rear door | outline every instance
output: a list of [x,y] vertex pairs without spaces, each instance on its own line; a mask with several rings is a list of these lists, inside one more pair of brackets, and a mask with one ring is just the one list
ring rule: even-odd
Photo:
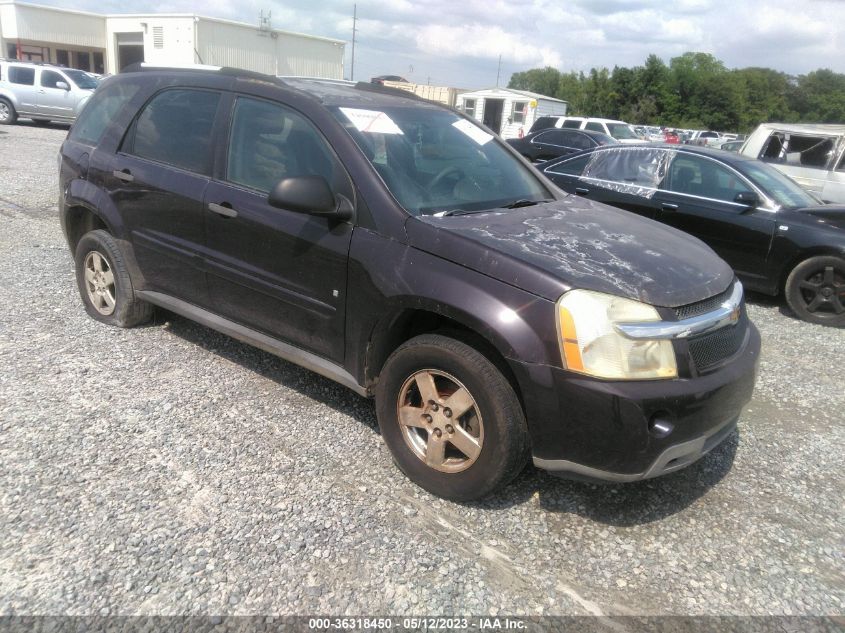
[[105,188],[125,222],[147,289],[163,292],[200,306],[209,305],[202,254],[205,240],[203,204],[211,173],[213,134],[221,93],[213,90],[174,87],[160,91],[147,102],[133,122],[112,162],[112,171],[105,174]]
[[753,208],[734,202],[736,194],[755,191],[751,184],[730,167],[709,157],[679,152],[671,162],[665,182],[653,198],[659,207],[658,220],[695,236],[705,242],[742,276],[757,280],[766,279],[766,264],[776,224],[774,212]]
[[8,81],[10,90],[15,96],[18,102],[16,108],[18,113],[26,116],[37,113],[38,92],[38,88],[36,84],[36,67],[27,65],[18,65],[12,64],[7,67]]
[[336,193],[354,200],[351,181],[326,140],[312,123],[300,113],[279,103],[238,95],[232,110],[227,150],[215,179],[208,187],[204,196],[207,233],[207,260],[209,289],[215,312],[334,361],[343,361],[347,266],[352,224],[269,206],[268,193],[282,177],[321,175]]

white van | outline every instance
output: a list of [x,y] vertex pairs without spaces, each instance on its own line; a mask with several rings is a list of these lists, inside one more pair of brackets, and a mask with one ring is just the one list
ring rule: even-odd
[[631,125],[623,121],[601,118],[566,116],[545,116],[537,119],[530,131],[533,132],[539,130],[553,127],[579,129],[600,132],[610,136],[622,143],[633,144],[645,143],[646,141],[640,138]]
[[741,154],[768,162],[826,202],[845,203],[845,124],[794,124],[766,123],[758,126],[740,150]]

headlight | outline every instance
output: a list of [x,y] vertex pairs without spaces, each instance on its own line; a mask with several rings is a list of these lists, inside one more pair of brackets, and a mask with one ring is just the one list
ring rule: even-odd
[[677,377],[677,366],[672,343],[668,340],[647,340],[627,338],[615,330],[614,324],[661,321],[660,316],[654,307],[640,302],[593,291],[581,290],[572,290],[561,297],[557,305],[559,338],[564,366],[571,371],[608,379],[648,379]]

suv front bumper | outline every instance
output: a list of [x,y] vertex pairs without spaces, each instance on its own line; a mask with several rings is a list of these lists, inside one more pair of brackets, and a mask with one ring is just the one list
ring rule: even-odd
[[[510,362],[520,385],[532,440],[534,465],[555,474],[615,482],[636,481],[674,472],[694,462],[725,440],[735,428],[744,405],[751,399],[761,345],[758,330],[749,321],[747,338],[738,354],[715,371],[689,379],[638,381],[606,381],[585,377],[551,366]],[[664,432],[668,422],[672,432]]]

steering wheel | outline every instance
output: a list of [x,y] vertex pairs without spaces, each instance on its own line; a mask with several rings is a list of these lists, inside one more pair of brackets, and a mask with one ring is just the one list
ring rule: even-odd
[[429,192],[433,190],[448,176],[455,173],[466,175],[465,169],[455,165],[450,165],[441,170],[429,183],[428,188]]

